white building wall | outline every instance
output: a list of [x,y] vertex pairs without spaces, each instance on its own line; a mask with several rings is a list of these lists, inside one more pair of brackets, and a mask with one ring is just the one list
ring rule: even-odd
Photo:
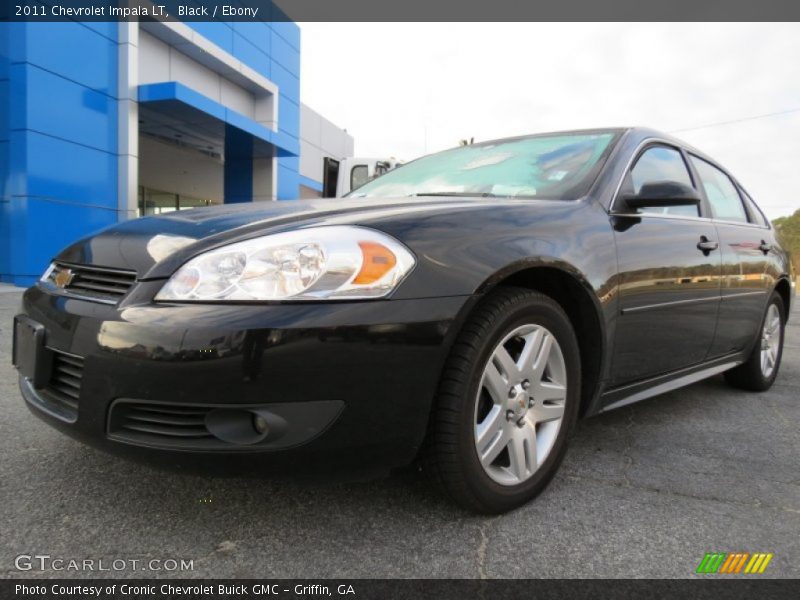
[[301,105],[300,124],[301,139],[300,166],[300,174],[321,184],[323,177],[323,157],[331,157],[338,160],[348,157],[352,157],[354,152],[354,138],[348,133],[303,104]]
[[224,181],[222,161],[188,148],[184,148],[143,135],[139,140],[140,166],[140,185],[150,189],[211,200],[214,203],[222,203]]

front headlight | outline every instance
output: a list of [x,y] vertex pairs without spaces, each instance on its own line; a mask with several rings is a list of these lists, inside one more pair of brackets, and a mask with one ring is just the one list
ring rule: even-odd
[[305,229],[265,236],[227,245],[196,256],[183,265],[156,295],[155,301],[244,301],[351,299],[380,298],[391,292],[416,263],[413,256],[402,244],[390,237],[374,230],[352,226],[331,226]]

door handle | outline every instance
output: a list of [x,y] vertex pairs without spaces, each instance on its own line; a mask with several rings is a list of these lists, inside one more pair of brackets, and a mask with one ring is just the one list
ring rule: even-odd
[[765,255],[769,253],[772,249],[772,244],[769,243],[764,240],[762,240],[760,245],[759,248]]
[[707,257],[711,251],[716,250],[719,246],[718,242],[709,239],[705,236],[701,236],[700,241],[697,245],[697,248],[702,251]]

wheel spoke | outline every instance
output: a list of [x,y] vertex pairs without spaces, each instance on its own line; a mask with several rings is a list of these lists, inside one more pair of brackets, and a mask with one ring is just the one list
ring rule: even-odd
[[535,426],[526,420],[521,427],[516,427],[512,433],[508,447],[509,459],[509,471],[520,481],[526,480],[535,470],[538,465],[536,451],[536,437]]
[[517,365],[504,346],[500,345],[495,351],[493,356],[493,360],[499,371],[505,375],[506,382],[510,385],[517,383],[520,379],[520,374]]
[[551,382],[541,381],[533,387],[533,395],[537,403],[548,401],[561,401],[566,399],[566,387],[556,382]]
[[544,332],[530,372],[530,377],[533,382],[537,382],[541,381],[546,366],[549,359],[551,350],[553,346],[553,337],[548,332]]
[[501,431],[507,420],[502,407],[498,405],[494,405],[482,422],[478,424],[476,429],[477,443],[480,452],[483,454],[490,443],[498,435],[502,433]]
[[517,365],[521,373],[528,375],[532,372],[534,364],[538,357],[546,334],[542,329],[537,329],[524,336],[525,343],[517,361]]
[[780,324],[780,320],[779,316],[775,316],[771,321],[768,326],[767,331],[768,335],[774,334],[779,328]]
[[482,385],[488,392],[495,404],[501,404],[507,396],[508,392],[508,385],[494,363],[491,360],[487,365],[483,375]]
[[487,444],[483,449],[479,449],[479,457],[481,462],[485,467],[489,467],[506,446],[509,444],[509,437],[507,432],[507,428],[500,428],[499,434],[494,437],[487,440]]
[[537,405],[528,412],[535,423],[540,423],[557,420],[562,418],[564,414],[564,405],[560,404],[537,404]]

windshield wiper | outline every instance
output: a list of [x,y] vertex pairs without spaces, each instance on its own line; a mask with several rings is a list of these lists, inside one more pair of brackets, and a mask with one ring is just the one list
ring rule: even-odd
[[502,197],[488,192],[471,193],[469,192],[415,192],[409,196],[428,196],[461,197],[474,197],[493,198]]

